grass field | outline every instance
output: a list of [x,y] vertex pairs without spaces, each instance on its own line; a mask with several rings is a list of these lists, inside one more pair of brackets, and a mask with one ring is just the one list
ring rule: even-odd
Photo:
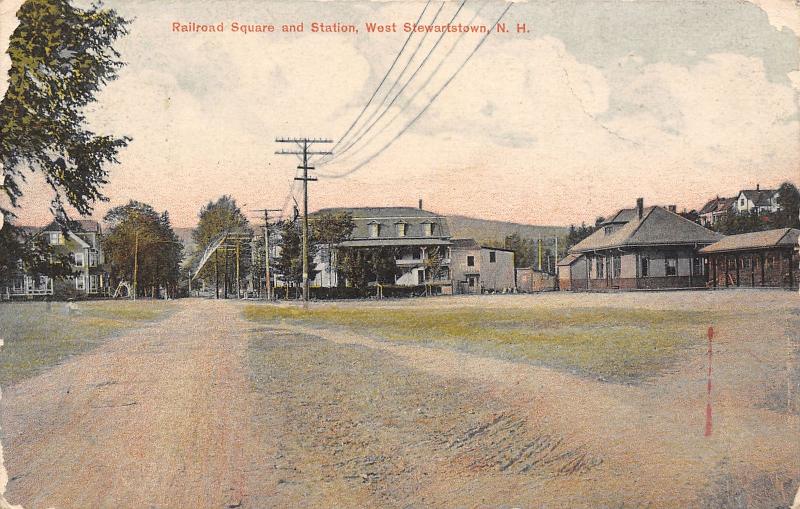
[[84,352],[100,344],[114,333],[162,318],[172,309],[172,303],[160,301],[120,302],[112,301],[97,301],[68,304],[64,303],[10,303],[0,305],[0,338],[5,342],[0,352],[0,386],[6,387],[37,374],[72,355]]
[[523,308],[494,308],[459,307],[430,309],[425,307],[371,308],[367,306],[359,308],[331,306],[313,308],[306,312],[297,307],[281,306],[249,305],[244,310],[245,317],[253,321],[266,322],[283,320],[313,326],[335,326],[388,340],[446,346],[498,357],[529,361],[556,368],[604,378],[610,381],[629,382],[657,375],[670,367],[681,350],[698,339],[698,333],[709,320],[709,313],[689,310],[630,309],[606,307],[590,307],[563,309],[541,307]]

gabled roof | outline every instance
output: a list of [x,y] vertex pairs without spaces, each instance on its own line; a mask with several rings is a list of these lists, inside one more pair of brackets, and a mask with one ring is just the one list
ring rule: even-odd
[[757,206],[770,206],[770,198],[776,194],[778,190],[760,189],[755,190],[740,190],[739,197],[743,194],[747,199],[751,201]]
[[791,228],[778,229],[748,233],[727,236],[715,243],[705,247],[699,251],[704,254],[744,250],[760,249],[785,246],[790,247],[796,246],[800,237],[800,230]]
[[710,200],[700,209],[699,214],[701,215],[716,212],[723,212],[728,210],[736,201],[736,197],[730,198],[721,197],[717,197],[711,200]]
[[[679,215],[657,206],[645,208],[641,219],[636,215],[621,226],[612,228],[610,232],[606,234],[606,228],[601,228],[585,239],[570,249],[571,253],[589,252],[599,250],[636,246],[679,245],[710,244],[719,240],[722,236]],[[619,212],[615,217],[615,223],[620,216]]]
[[[101,233],[101,228],[99,222],[87,219],[78,219],[76,220],[71,220],[69,225],[71,230],[76,233]],[[40,230],[43,232],[51,232],[62,231],[62,227],[57,221],[53,220],[53,221]]]

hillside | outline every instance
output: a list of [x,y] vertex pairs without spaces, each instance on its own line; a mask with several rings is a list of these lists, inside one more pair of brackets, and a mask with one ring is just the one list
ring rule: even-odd
[[487,220],[455,215],[456,216],[447,216],[453,238],[474,238],[480,243],[502,245],[506,236],[516,233],[521,237],[530,239],[559,237],[560,242],[568,234],[568,227],[556,226],[539,226],[492,220]]

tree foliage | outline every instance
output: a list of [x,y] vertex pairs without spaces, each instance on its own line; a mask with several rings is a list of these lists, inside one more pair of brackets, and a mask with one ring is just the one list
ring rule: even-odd
[[0,281],[8,281],[14,276],[23,272],[30,275],[42,275],[54,278],[61,278],[72,275],[69,256],[65,254],[59,254],[49,245],[44,237],[8,223],[0,231],[0,246],[6,246],[6,249],[0,249]]
[[334,246],[350,238],[355,227],[355,224],[351,214],[346,212],[338,213],[321,213],[313,216],[313,221],[310,226],[310,233],[311,241],[316,245],[319,252],[327,261],[326,267],[330,278],[330,273],[333,269]]
[[[302,253],[302,233],[300,221],[290,220],[286,220],[279,223],[280,235],[280,253],[276,261],[276,271],[287,284],[299,289],[302,283],[303,270]],[[309,276],[309,280],[313,279],[316,275],[313,262],[317,247],[316,243],[309,241],[308,256]]]
[[26,171],[40,174],[57,195],[53,206],[59,211],[65,201],[81,214],[88,214],[96,201],[105,199],[100,190],[107,181],[107,164],[117,162],[116,154],[130,139],[106,135],[98,135],[85,128],[84,108],[95,100],[96,93],[116,76],[123,64],[112,44],[125,33],[128,22],[109,9],[104,9],[97,5],[85,10],[73,7],[67,0],[26,0],[18,11],[19,25],[11,37],[8,52],[12,64],[9,73],[9,88],[0,105],[0,162],[5,173],[5,181],[0,188],[15,207],[22,194],[21,183]]
[[346,281],[350,286],[364,290],[368,288],[369,283],[394,283],[395,277],[400,275],[400,270],[397,266],[396,259],[397,253],[395,249],[387,247],[365,249],[353,248],[341,248],[337,257],[337,270],[343,277],[340,282]]
[[183,246],[172,228],[168,213],[164,212],[159,214],[152,206],[131,200],[128,204],[111,209],[104,218],[110,227],[103,240],[106,262],[109,266],[112,280],[116,282],[123,280],[134,281],[134,264],[137,272],[136,286],[138,293],[143,294],[149,289],[164,287],[174,293],[179,281]]
[[[205,250],[218,236],[224,232],[236,231],[246,233],[252,231],[246,217],[233,198],[227,194],[214,201],[210,201],[200,210],[198,225],[192,232],[192,236],[197,246],[193,258],[194,265],[199,262]],[[215,282],[215,274],[225,281],[235,278],[236,263],[228,263],[226,269],[225,258],[231,256],[227,251],[215,257],[213,263],[206,264],[199,276],[207,282]],[[244,275],[250,268],[250,246],[247,242],[240,245],[240,276]]]

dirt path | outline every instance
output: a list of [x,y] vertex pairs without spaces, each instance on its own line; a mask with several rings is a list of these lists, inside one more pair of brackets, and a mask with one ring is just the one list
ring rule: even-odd
[[[3,442],[9,474],[8,501],[30,508],[41,507],[454,507],[599,507],[780,506],[796,491],[800,452],[797,416],[722,398],[715,412],[715,435],[703,438],[704,384],[702,357],[655,384],[633,387],[593,381],[538,367],[445,350],[387,343],[343,331],[244,322],[235,303],[182,300],[180,311],[164,321],[127,334],[46,373],[6,390],[2,403]],[[720,356],[740,357],[733,342],[726,346],[723,330]]]
[[182,310],[165,321],[126,334],[100,348],[5,391],[2,411],[6,465],[9,472],[8,500],[29,507],[235,507],[243,498],[244,445],[249,443],[251,403],[246,365],[247,325],[241,321],[235,308],[210,302],[194,301],[182,303]]

